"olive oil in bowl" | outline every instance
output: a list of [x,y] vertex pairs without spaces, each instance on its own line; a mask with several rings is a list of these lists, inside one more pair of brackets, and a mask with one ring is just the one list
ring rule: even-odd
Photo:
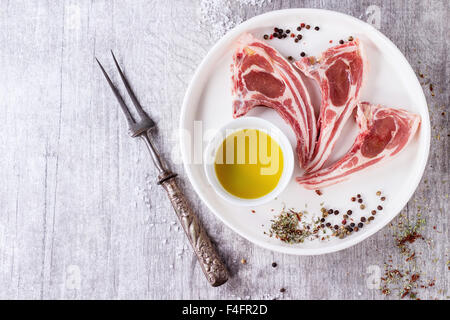
[[260,198],[268,194],[275,189],[279,182],[283,172],[284,159],[282,150],[279,144],[268,134],[258,129],[242,129],[227,136],[218,149],[216,155],[214,165],[216,176],[221,185],[227,192],[236,197],[244,199],[255,199]]

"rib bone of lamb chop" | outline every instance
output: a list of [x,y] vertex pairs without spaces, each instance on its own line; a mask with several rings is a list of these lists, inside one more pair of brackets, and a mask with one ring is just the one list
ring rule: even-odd
[[232,74],[233,116],[236,118],[244,115],[255,106],[264,106],[276,110],[283,119],[292,127],[297,139],[297,152],[300,166],[305,167],[313,153],[317,133],[316,122],[309,95],[301,78],[296,69],[278,52],[273,48],[249,34],[244,34],[237,42],[238,47],[233,57]]
[[349,152],[342,158],[334,164],[327,168],[314,172],[302,177],[298,177],[296,180],[307,189],[319,189],[327,186],[332,185],[347,179],[353,174],[375,164],[379,164],[390,159],[404,149],[413,137],[419,126],[420,122],[420,116],[416,114],[400,109],[394,109],[362,102],[358,104],[357,115],[357,120],[360,132]]
[[356,40],[330,48],[323,53],[321,57],[317,60],[313,57],[307,57],[295,62],[295,66],[299,69],[307,76],[315,80],[320,87],[322,99],[318,124],[320,134],[311,160],[306,170],[311,172],[319,170],[330,156],[334,146],[346,122],[352,113],[358,101],[366,67],[366,63],[361,44],[357,38]]

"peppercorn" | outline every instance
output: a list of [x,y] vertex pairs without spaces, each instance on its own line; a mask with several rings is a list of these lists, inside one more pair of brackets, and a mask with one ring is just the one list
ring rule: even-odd
[[361,194],[357,194],[357,198],[361,198]]
[[346,219],[342,220],[342,224],[344,225],[348,222],[345,220]]
[[275,262],[273,262],[272,265],[273,268],[277,267],[277,263]]
[[285,31],[287,35],[288,34],[290,33],[290,29],[288,29]]
[[354,39],[351,35],[348,39],[348,41],[353,41]]
[[300,25],[302,28],[305,27],[305,23],[301,23],[301,25]]
[[377,191],[376,194],[378,196],[382,195],[381,194],[381,191]]
[[303,57],[306,55],[305,52],[301,52],[300,56]]
[[361,210],[365,209],[365,205],[363,204],[361,204],[360,207],[360,209],[363,209]]
[[278,29],[278,33],[282,34],[283,33],[283,29]]
[[359,231],[359,228],[355,226],[353,229],[356,233],[357,232]]
[[366,220],[366,218],[365,217],[361,217],[360,221],[361,219],[361,222],[365,222]]
[[288,60],[293,60],[293,58],[294,57],[290,56],[289,55]]
[[298,34],[297,37],[297,39],[301,40],[303,36],[300,34]]
[[323,228],[326,226],[323,224],[321,224],[320,227]]
[[314,28],[316,31],[319,31],[320,28],[317,26]]
[[376,215],[377,211],[376,213],[376,210],[372,210],[371,213],[372,215]]
[[334,229],[336,229],[336,230],[340,227],[338,225],[334,225]]
[[280,291],[282,293],[283,293],[287,290],[285,288],[281,288]]
[[266,41],[269,37],[266,33],[263,37]]
[[382,210],[384,208],[380,205],[378,205],[377,208],[378,210]]
[[375,218],[376,217],[370,216],[368,219],[368,221],[373,221]]
[[333,209],[329,209],[328,212],[329,214],[333,214]]
[[329,223],[326,223],[326,226],[329,227],[331,226],[331,223],[327,222]]
[[349,215],[353,214],[352,213],[352,210],[348,210],[347,213]]
[[306,25],[306,29],[310,30],[308,29],[310,29],[310,25]]
[[359,224],[358,222],[358,227],[361,228],[363,228],[364,225],[361,221]]
[[279,29],[276,27],[274,28],[274,32],[278,32]]
[[297,31],[301,31],[301,27],[299,27],[301,26],[297,27]]
[[348,219],[349,218],[348,215],[344,214],[346,215],[343,215],[344,220],[345,219]]
[[381,201],[385,201],[386,198],[384,196],[380,198]]
[[362,203],[364,201],[362,199],[358,199],[358,203]]
[[323,218],[320,219],[321,222],[325,222],[325,219]]
[[299,41],[299,39],[297,38],[294,40],[297,44]]
[[285,38],[287,37],[287,34],[283,34],[282,37]]
[[350,223],[350,227],[355,227],[355,223],[351,222],[353,223]]
[[336,215],[340,214],[339,213],[339,210],[335,210],[334,213]]
[[352,202],[355,202],[356,200],[355,196],[354,198],[353,196],[351,199]]
[[340,45],[341,44],[344,44],[344,41],[343,40],[339,40]]

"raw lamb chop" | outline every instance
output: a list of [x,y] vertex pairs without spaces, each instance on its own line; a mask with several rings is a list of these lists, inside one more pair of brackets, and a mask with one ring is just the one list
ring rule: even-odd
[[305,75],[317,81],[321,91],[322,99],[318,124],[320,134],[311,160],[309,164],[306,168],[310,172],[318,170],[322,167],[331,154],[334,146],[347,120],[352,113],[358,101],[364,73],[366,66],[363,51],[358,39],[330,48],[323,53],[320,59],[317,60],[313,57],[306,57],[299,61],[295,62],[295,66],[299,68]]
[[297,139],[297,152],[300,166],[305,167],[313,153],[317,133],[316,122],[309,95],[300,76],[292,65],[278,52],[273,48],[249,34],[245,34],[237,41],[238,47],[233,57],[232,72],[233,117],[237,118],[244,115],[255,106],[264,106],[276,110],[283,119],[292,127]]
[[357,120],[360,132],[349,152],[341,159],[331,166],[305,176],[297,178],[297,181],[307,189],[318,189],[335,184],[349,178],[353,174],[375,164],[379,164],[390,159],[404,149],[405,147],[413,137],[419,126],[420,122],[420,116],[416,114],[400,109],[394,109],[362,102],[358,104],[357,115]]

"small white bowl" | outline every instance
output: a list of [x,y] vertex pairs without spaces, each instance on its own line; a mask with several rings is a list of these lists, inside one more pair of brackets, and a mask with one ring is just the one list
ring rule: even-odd
[[[269,121],[255,117],[243,117],[232,121],[220,128],[215,136],[209,143],[206,149],[204,159],[204,168],[206,175],[208,181],[219,196],[225,200],[235,205],[242,206],[255,206],[264,204],[272,200],[280,194],[287,186],[292,176],[294,168],[294,156],[291,144],[283,132]],[[223,188],[217,177],[214,164],[216,155],[219,148],[227,136],[235,132],[244,129],[256,129],[264,132],[278,143],[283,153],[283,171],[276,187],[269,193],[259,198],[253,199],[246,199],[237,197],[231,194]]]

